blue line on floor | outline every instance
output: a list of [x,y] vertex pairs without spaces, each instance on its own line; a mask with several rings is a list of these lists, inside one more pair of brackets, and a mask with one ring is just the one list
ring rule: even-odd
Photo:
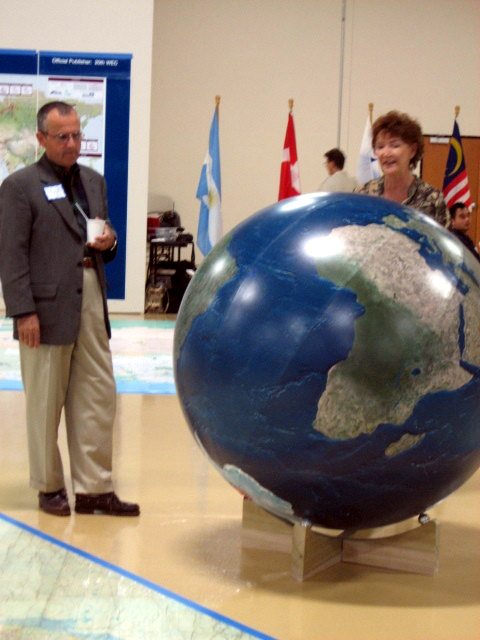
[[198,604],[154,583],[82,550],[55,538],[45,533],[0,512],[0,519],[10,524],[26,531],[52,544],[62,548],[131,580],[175,601],[210,617],[222,623],[239,630],[261,640],[276,640],[273,636],[269,636]]

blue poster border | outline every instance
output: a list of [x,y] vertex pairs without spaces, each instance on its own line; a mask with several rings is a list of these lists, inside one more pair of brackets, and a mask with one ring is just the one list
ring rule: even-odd
[[130,104],[131,54],[24,50],[0,49],[0,74],[50,75],[72,77],[100,77],[105,78],[107,88],[106,93],[104,167],[104,172],[108,191],[109,215],[118,237],[118,248],[116,260],[106,265],[109,299],[125,299],[127,214]]
[[20,74],[37,75],[38,61],[37,51],[33,50],[24,50],[0,49],[0,73],[9,74]]

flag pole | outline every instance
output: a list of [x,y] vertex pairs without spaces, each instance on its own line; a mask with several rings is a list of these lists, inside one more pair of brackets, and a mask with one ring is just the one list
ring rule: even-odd
[[215,110],[217,114],[217,119],[219,119],[219,108],[221,97],[220,95],[216,95],[215,98]]
[[460,106],[458,105],[456,106],[455,107],[455,119],[457,118],[460,112]]
[[369,110],[370,123],[372,126],[373,122],[373,115],[374,103],[372,102],[370,102],[368,106]]
[[289,112],[292,113],[294,102],[293,98],[288,100]]

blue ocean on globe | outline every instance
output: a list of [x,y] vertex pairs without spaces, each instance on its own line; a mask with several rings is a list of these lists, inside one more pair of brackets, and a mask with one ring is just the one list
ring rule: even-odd
[[463,484],[480,465],[480,266],[476,260],[452,234],[425,215],[385,199],[356,194],[313,193],[282,201],[247,218],[215,246],[197,271],[186,292],[176,321],[174,362],[177,391],[194,438],[227,481],[266,510],[290,521],[300,520],[331,529],[352,530],[386,525],[419,515]]

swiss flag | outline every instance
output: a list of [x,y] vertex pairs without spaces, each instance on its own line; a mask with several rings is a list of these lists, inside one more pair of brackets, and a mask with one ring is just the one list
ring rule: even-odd
[[280,200],[294,196],[300,195],[300,186],[298,164],[294,124],[292,112],[290,110],[288,121],[283,151],[281,169],[280,182],[278,200]]

